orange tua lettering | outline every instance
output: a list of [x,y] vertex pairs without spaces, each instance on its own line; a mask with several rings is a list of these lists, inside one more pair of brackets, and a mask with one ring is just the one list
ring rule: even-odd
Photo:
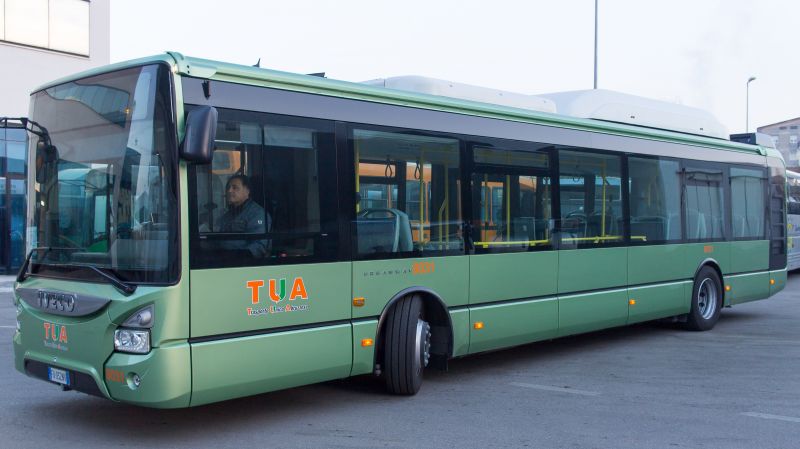
[[289,300],[294,300],[297,298],[304,299],[308,299],[307,291],[302,278],[300,276],[294,280]]
[[251,300],[252,304],[256,304],[260,301],[259,292],[260,288],[264,286],[264,280],[254,280],[246,282],[247,287],[251,290]]

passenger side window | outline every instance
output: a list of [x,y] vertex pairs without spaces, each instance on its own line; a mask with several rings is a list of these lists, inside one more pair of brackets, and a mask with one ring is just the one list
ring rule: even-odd
[[623,242],[624,238],[624,221],[622,203],[621,172],[620,156],[565,150],[560,150],[559,155],[559,177],[561,220],[560,226],[562,246],[569,247],[599,246]]
[[682,238],[681,227],[680,192],[680,167],[678,161],[632,157],[628,158],[630,178],[629,188],[630,208],[630,234],[632,243],[650,243],[678,241]]
[[[193,166],[195,193],[193,204],[191,260],[194,268],[203,268],[307,262],[311,260],[325,261],[335,257],[337,229],[336,220],[336,183],[333,126],[328,122],[219,108],[219,120],[212,164]],[[318,167],[330,167],[322,171]]]
[[725,219],[723,177],[722,169],[711,167],[707,168],[687,167],[684,174],[686,225],[686,237],[690,240],[712,240],[725,238]]
[[763,169],[750,169],[731,167],[730,172],[730,178],[732,202],[732,224],[733,238],[741,239],[745,238],[756,239],[765,239],[765,192],[766,176]]
[[530,251],[552,247],[552,182],[549,170],[549,153],[542,151],[515,151],[498,147],[476,146],[472,148],[474,164],[472,179],[472,198],[473,210],[472,237],[476,253],[520,251]]
[[352,135],[352,148],[356,161],[356,219],[354,227],[355,237],[355,253],[362,257],[377,257],[404,254],[410,256],[452,254],[462,253],[464,246],[461,230],[459,163],[459,140],[451,138],[356,128]]

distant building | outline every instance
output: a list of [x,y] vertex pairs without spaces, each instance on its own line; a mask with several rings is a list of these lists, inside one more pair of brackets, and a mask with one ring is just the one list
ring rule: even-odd
[[[3,64],[0,87],[0,117],[24,117],[28,115],[29,95],[33,89],[45,83],[67,75],[110,63],[110,0],[0,0],[0,60]],[[24,259],[26,170],[27,134],[13,121],[0,121],[0,272],[12,272],[18,269]]]
[[772,136],[775,146],[782,154],[788,168],[796,168],[800,167],[800,117],[757,128],[759,132]]

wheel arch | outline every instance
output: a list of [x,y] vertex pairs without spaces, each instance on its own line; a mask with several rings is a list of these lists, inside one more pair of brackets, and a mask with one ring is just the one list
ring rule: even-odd
[[384,307],[379,317],[377,326],[376,335],[375,350],[373,358],[373,367],[379,361],[383,351],[383,345],[386,320],[388,313],[395,305],[399,300],[409,295],[418,294],[423,298],[423,309],[431,327],[445,327],[447,341],[445,354],[435,354],[444,357],[443,361],[446,365],[446,360],[452,357],[453,351],[454,341],[452,321],[445,302],[439,294],[427,287],[413,286],[402,290],[394,295],[387,303]]
[[723,306],[726,304],[727,300],[724,278],[720,265],[715,259],[711,258],[706,258],[699,264],[694,273],[693,280],[697,280],[696,279],[699,273],[704,267],[708,266],[715,270],[715,271],[719,277],[721,283],[720,288],[722,295],[722,302]]

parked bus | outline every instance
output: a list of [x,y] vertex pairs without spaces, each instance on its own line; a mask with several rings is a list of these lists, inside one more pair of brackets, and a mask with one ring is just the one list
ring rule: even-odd
[[787,243],[788,262],[787,266],[788,270],[794,270],[800,268],[800,173],[788,170],[786,172],[788,201],[787,210],[788,244]]
[[158,408],[187,407],[311,383],[371,373],[383,376],[389,392],[408,395],[418,392],[426,368],[444,369],[454,357],[666,317],[693,331],[711,330],[724,307],[769,297],[784,288],[786,280],[785,169],[775,149],[728,141],[691,116],[688,125],[659,130],[656,122],[614,123],[647,116],[651,103],[611,120],[603,115],[557,114],[565,99],[507,95],[448,83],[452,96],[433,95],[389,82],[352,83],[192,58],[170,53],[97,69],[43,86],[31,95],[27,258],[16,283],[17,330],[13,338],[16,370],[44,381],[118,401]]

